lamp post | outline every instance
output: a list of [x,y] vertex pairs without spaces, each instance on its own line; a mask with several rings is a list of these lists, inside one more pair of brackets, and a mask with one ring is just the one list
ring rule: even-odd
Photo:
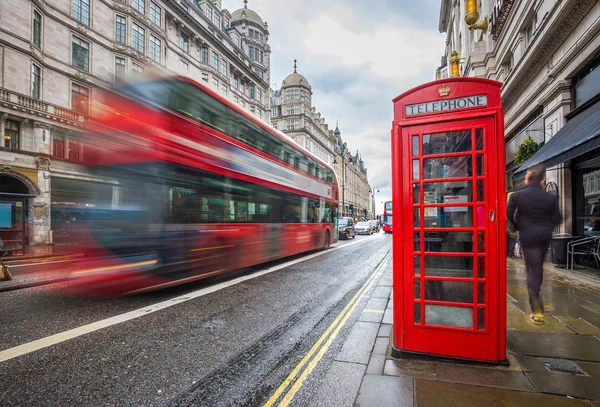
[[[342,190],[342,211],[341,215],[346,217],[345,208],[345,166],[342,159],[342,180],[341,184]],[[333,165],[337,165],[338,163],[334,156],[334,158]]]
[[373,187],[372,190],[372,212],[373,210],[372,217],[373,215],[376,219],[376,207],[375,194],[380,192],[380,191],[379,187]]

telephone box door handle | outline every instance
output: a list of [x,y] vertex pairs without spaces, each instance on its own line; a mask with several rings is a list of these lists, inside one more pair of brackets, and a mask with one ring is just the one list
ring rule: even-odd
[[489,218],[491,222],[494,222],[495,218],[495,212],[494,210],[490,210],[489,214]]

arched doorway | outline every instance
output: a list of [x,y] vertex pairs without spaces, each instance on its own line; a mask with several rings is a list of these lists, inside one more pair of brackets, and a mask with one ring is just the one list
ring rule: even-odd
[[24,175],[5,169],[0,172],[0,239],[2,242],[0,249],[0,254],[9,255],[24,254],[26,244],[28,240],[27,220],[28,210],[28,203],[29,199],[36,196],[40,192],[35,184]]

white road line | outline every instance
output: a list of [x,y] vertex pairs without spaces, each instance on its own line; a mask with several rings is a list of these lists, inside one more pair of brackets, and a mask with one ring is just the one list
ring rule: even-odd
[[362,239],[357,241],[340,246],[333,247],[327,250],[322,251],[282,264],[249,275],[236,278],[230,281],[220,283],[210,287],[205,288],[145,307],[119,315],[102,320],[27,343],[10,348],[0,352],[0,363],[71,339],[108,327],[147,315],[170,307],[220,290],[273,272],[314,258],[333,251],[369,241],[375,240],[373,239]]

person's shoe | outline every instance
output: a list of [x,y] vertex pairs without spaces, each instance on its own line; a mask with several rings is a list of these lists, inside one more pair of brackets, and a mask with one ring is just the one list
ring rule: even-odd
[[554,311],[553,307],[551,306],[544,306],[543,309],[544,309],[544,313],[550,313]]
[[544,318],[543,316],[539,316],[532,314],[528,316],[530,320],[533,324],[540,325],[544,323]]

